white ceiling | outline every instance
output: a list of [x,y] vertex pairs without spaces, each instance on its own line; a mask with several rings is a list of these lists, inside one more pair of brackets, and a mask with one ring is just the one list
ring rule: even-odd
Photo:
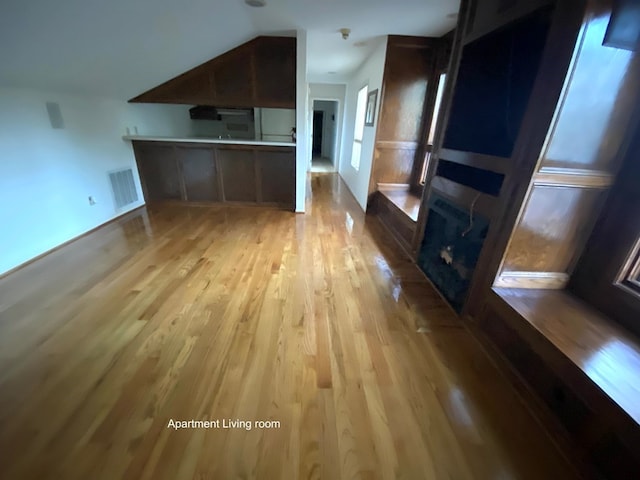
[[[309,81],[343,82],[369,55],[377,37],[388,34],[439,36],[455,27],[455,19],[447,16],[458,11],[459,0],[267,0],[267,6],[259,9],[246,6],[242,0],[29,0],[1,0],[0,5],[0,84],[94,94],[127,99],[261,34],[294,34],[297,29],[307,30]],[[343,26],[353,30],[348,40],[343,40],[339,31]]]

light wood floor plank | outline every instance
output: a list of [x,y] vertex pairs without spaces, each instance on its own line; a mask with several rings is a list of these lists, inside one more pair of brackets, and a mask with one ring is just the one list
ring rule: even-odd
[[[307,215],[257,208],[156,205],[135,211],[0,280],[0,479],[211,480],[243,478],[270,479],[516,479],[577,478],[574,471],[481,348],[412,263],[402,256],[375,219],[365,216],[335,173],[311,176]],[[169,420],[279,421],[279,429],[169,429]]]

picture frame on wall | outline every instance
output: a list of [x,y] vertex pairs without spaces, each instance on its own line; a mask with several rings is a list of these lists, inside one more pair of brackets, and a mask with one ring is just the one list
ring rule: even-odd
[[376,109],[378,90],[379,89],[375,89],[368,93],[367,98],[365,117],[365,121],[364,126],[374,126]]

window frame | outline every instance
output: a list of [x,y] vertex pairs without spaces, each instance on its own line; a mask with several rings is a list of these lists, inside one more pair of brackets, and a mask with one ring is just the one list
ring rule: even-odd
[[418,184],[424,188],[428,171],[428,166],[433,150],[433,146],[435,139],[436,130],[438,126],[438,120],[440,116],[440,111],[443,104],[444,94],[448,73],[446,69],[442,69],[437,72],[436,73],[438,79],[435,94],[433,101],[433,106],[431,110],[431,116],[426,134],[425,151],[418,177]]
[[[354,137],[351,158],[351,166],[357,171],[359,171],[361,161],[362,147],[364,136],[366,113],[367,99],[369,91],[368,88],[368,83],[358,90],[356,98],[356,106],[354,130]],[[362,127],[359,132],[359,118],[361,115]],[[359,154],[355,154],[357,144],[359,147]]]

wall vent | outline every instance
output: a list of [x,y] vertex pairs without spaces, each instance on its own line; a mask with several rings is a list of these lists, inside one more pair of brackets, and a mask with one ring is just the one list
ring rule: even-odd
[[133,175],[132,168],[111,172],[109,174],[110,181],[115,203],[117,209],[121,209],[139,200],[138,197]]

